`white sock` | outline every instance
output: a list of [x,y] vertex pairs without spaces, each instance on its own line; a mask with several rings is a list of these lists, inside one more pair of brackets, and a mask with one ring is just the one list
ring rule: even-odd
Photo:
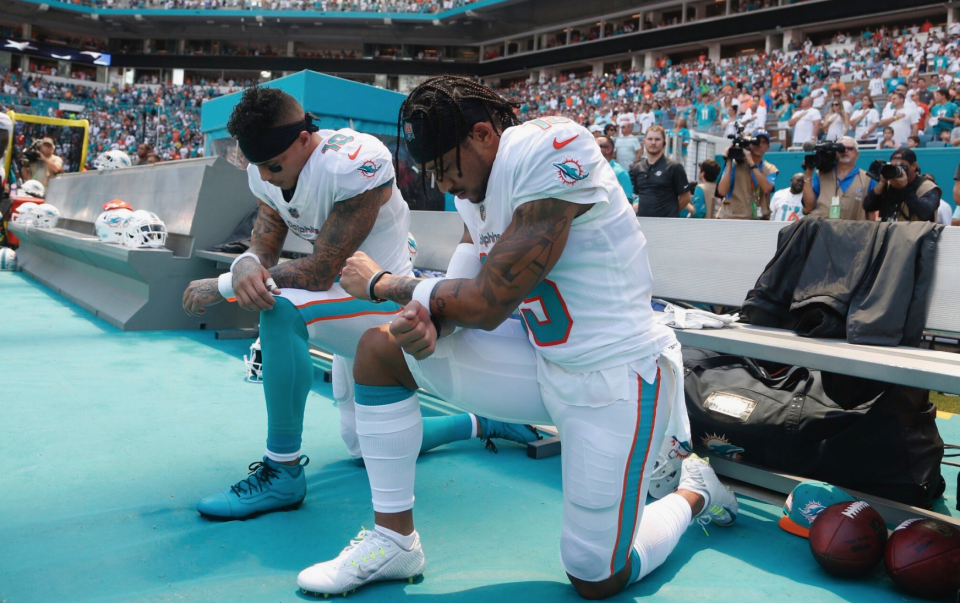
[[385,536],[399,545],[403,549],[408,550],[413,546],[416,536],[416,531],[415,531],[408,535],[402,535],[394,531],[379,525],[375,525],[375,531]]
[[423,426],[418,398],[415,394],[400,402],[378,405],[355,404],[357,432],[371,489],[374,510],[383,513],[395,513],[412,509],[414,501],[415,464],[422,444]]
[[475,414],[471,413],[468,413],[471,419],[472,423],[472,429],[470,438],[473,439],[478,437],[478,420]]
[[651,504],[645,506],[636,538],[633,545],[634,550],[639,554],[641,561],[639,575],[634,568],[635,582],[640,580],[662,564],[677,545],[680,538],[692,522],[692,510],[687,500],[674,492]]

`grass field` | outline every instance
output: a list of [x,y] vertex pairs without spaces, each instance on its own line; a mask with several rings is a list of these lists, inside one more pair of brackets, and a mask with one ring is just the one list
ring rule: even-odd
[[931,391],[930,396],[931,401],[936,405],[939,411],[956,414],[960,414],[960,396],[947,396],[941,393]]

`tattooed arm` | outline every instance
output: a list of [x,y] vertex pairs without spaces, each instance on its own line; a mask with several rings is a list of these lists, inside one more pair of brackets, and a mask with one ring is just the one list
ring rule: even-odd
[[[430,313],[448,325],[491,330],[503,323],[525,298],[553,268],[563,252],[573,219],[591,209],[592,205],[580,205],[555,199],[544,199],[524,204],[517,209],[510,224],[485,260],[477,277],[473,279],[447,279],[433,289],[430,304]],[[379,297],[404,305],[411,301],[413,291],[419,280],[386,274],[377,282],[374,293]]]
[[[269,267],[277,264],[282,246],[287,233],[287,226],[277,212],[259,200],[258,215],[255,220],[251,236],[251,245],[249,252],[256,254],[260,259],[263,266]],[[218,289],[218,278],[193,280],[184,292],[182,303],[184,309],[189,315],[200,316],[205,312],[204,308],[222,302],[223,298]],[[252,259],[237,263],[237,272],[256,273],[262,269]],[[244,295],[237,298],[240,305],[246,309],[257,310],[262,308],[247,307],[252,302],[250,297],[245,290]],[[257,301],[263,305],[267,305],[270,295],[263,286],[264,297]]]
[[354,254],[370,233],[375,223],[381,206],[390,200],[392,187],[380,187],[366,191],[348,200],[336,203],[333,210],[323,225],[314,246],[314,252],[309,256],[290,261],[270,269],[270,273],[279,288],[287,287],[315,291],[327,291],[340,273],[347,259]]

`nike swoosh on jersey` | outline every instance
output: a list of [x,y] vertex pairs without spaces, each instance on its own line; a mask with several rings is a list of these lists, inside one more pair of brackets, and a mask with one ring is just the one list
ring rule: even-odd
[[559,141],[555,138],[553,142],[554,148],[558,150],[564,147],[569,144],[579,136],[578,134],[564,141]]
[[348,158],[351,160],[355,160],[359,154],[360,151],[362,147],[362,145],[357,148],[357,150],[352,154],[348,154]]

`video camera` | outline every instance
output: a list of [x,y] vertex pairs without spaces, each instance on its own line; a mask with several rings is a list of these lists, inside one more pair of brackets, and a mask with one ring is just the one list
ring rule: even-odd
[[808,141],[803,144],[803,151],[808,154],[804,156],[803,164],[802,165],[803,169],[811,168],[826,171],[833,170],[837,163],[837,155],[843,153],[846,149],[845,145],[838,142],[825,142],[817,144],[812,141]]
[[879,182],[883,178],[890,180],[900,178],[906,175],[906,171],[899,165],[886,162],[878,158],[872,162],[866,173],[875,181]]
[[736,123],[736,135],[728,135],[728,138],[732,139],[732,144],[727,153],[727,157],[739,163],[745,162],[745,152],[754,144],[759,144],[759,140],[755,137],[744,137],[743,133],[745,126],[738,120]]
[[31,142],[31,144],[21,151],[21,158],[27,162],[33,162],[38,161],[41,154],[40,149],[42,140],[36,139]]

